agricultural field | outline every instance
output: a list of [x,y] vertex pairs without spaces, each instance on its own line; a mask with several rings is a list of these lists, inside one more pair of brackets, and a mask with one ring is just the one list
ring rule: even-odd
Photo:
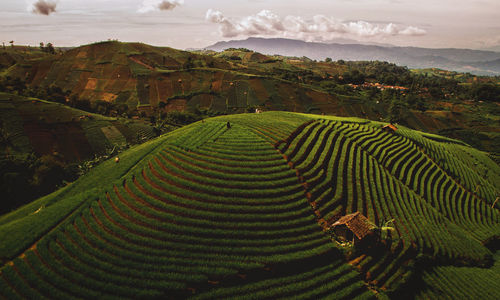
[[71,108],[65,105],[33,98],[24,97],[6,93],[0,93],[0,109],[2,137],[0,152],[3,156],[8,155],[14,156],[34,152],[37,156],[50,155],[56,152],[63,157],[66,162],[73,162],[88,159],[117,147],[138,143],[142,140],[147,140],[155,137],[152,128],[148,123],[120,118],[111,118]]
[[[122,152],[118,163],[113,160],[104,162],[70,185],[0,217],[0,298],[12,299],[35,298],[65,299],[86,298],[265,299],[290,297],[300,299],[370,299],[405,298],[496,299],[500,298],[498,242],[500,235],[500,167],[486,154],[460,141],[399,126],[395,132],[381,130],[386,123],[363,119],[282,112],[265,112],[214,117],[197,122]],[[341,217],[357,211],[381,229],[380,241],[367,248],[337,242],[330,226]],[[107,135],[113,138],[114,130],[108,130]]]
[[0,92],[0,170],[0,187],[2,191],[2,199],[0,207],[0,214],[6,213],[53,191],[69,182],[73,181],[90,168],[110,155],[120,152],[132,145],[142,143],[158,136],[150,122],[121,118],[112,118],[72,108],[62,104],[38,99]]
[[249,112],[258,108],[265,111],[285,111],[365,118],[369,120],[399,122],[413,129],[439,134],[462,140],[475,147],[488,152],[497,152],[500,145],[500,117],[498,101],[498,78],[476,76],[436,69],[412,70],[383,62],[349,62],[316,61],[306,58],[270,56],[244,49],[228,49],[221,52],[205,51],[183,51],[165,47],[155,47],[139,43],[123,43],[116,41],[107,41],[64,50],[52,55],[33,48],[17,48],[0,50],[0,89],[21,89],[23,94],[49,100],[44,94],[46,90],[57,89],[66,94],[70,105],[88,101],[94,105],[98,103],[111,107],[113,111],[126,112],[130,115],[154,117],[171,112],[204,112],[211,116]]

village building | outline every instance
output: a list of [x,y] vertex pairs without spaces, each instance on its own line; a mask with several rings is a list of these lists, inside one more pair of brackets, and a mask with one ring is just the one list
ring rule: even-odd
[[332,224],[330,228],[333,232],[338,240],[342,242],[346,242],[353,241],[354,247],[365,247],[367,248],[376,244],[379,240],[380,232],[377,226],[369,221],[366,217],[359,212],[357,212],[342,217],[333,224]]
[[391,124],[389,124],[382,127],[382,131],[384,131],[390,133],[395,133],[398,129],[395,125]]

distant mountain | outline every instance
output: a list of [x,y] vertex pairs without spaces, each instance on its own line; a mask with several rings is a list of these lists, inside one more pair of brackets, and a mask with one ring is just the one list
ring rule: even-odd
[[333,43],[320,43],[278,38],[269,39],[259,38],[247,38],[249,39],[220,42],[206,48],[210,50],[221,51],[228,48],[246,48],[266,54],[278,54],[288,56],[306,56],[312,59],[321,60],[329,57],[335,60],[364,60],[371,61],[375,60],[386,61],[413,68],[438,68],[461,72],[468,72],[479,75],[500,75],[500,67],[496,61],[500,59],[500,52],[465,49],[434,49],[414,47],[403,47],[372,45]]
[[353,44],[366,45],[370,45],[386,47],[394,47],[394,45],[386,43],[369,42],[365,42],[357,40],[345,38],[336,38],[328,41],[326,41],[323,43],[330,44]]
[[499,52],[500,54],[500,45],[495,45],[497,46],[494,46],[482,49],[480,50],[490,51]]

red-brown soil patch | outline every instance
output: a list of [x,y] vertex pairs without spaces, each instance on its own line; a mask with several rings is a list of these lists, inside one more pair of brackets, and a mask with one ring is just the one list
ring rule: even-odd
[[187,104],[187,100],[185,99],[176,99],[172,100],[169,100],[167,105],[165,107],[165,111],[169,112],[176,111],[182,112],[185,111]]
[[86,83],[85,90],[95,90],[97,86],[98,80],[97,78],[88,78],[87,85]]

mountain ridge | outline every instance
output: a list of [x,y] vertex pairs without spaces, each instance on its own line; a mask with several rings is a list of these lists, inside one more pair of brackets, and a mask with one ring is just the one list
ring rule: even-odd
[[[258,38],[252,37],[245,40],[235,40],[219,42],[205,48],[209,50],[220,51],[229,48],[247,48],[259,52],[272,55],[277,54],[287,56],[295,56],[300,57],[305,56],[317,60],[323,60],[328,57],[334,60],[366,60],[371,61],[375,60],[386,61],[400,65],[405,65],[411,68],[422,68],[435,67],[453,71],[466,72],[470,72],[479,75],[500,75],[500,68],[496,67],[493,70],[483,69],[482,65],[495,60],[500,59],[500,52],[491,51],[453,48],[432,48],[388,46],[351,44],[307,42],[298,40],[279,38]],[[440,63],[433,62],[429,57],[436,59],[440,58],[447,60]],[[467,68],[470,65],[473,69]]]

